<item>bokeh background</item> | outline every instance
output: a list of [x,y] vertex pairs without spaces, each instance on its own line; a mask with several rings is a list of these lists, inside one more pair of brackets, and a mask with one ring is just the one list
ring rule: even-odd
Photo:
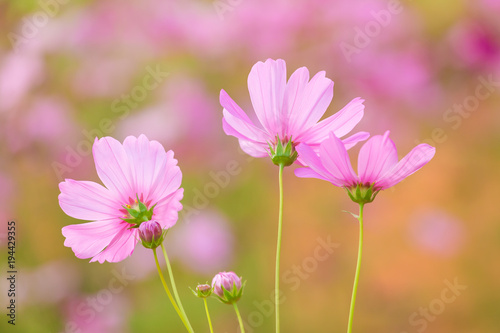
[[[180,332],[184,330],[161,287],[151,253],[138,246],[132,256],[120,263],[91,264],[74,256],[63,244],[62,226],[79,222],[65,215],[58,206],[58,183],[65,178],[98,181],[90,151],[93,138],[109,135],[119,139],[143,133],[175,152],[184,176],[185,210],[166,240],[183,303],[197,332],[208,332],[203,305],[186,287],[210,280],[217,271],[233,270],[249,282],[239,305],[249,332],[273,332],[274,318],[271,308],[278,204],[277,169],[268,159],[252,159],[240,152],[236,138],[225,136],[221,127],[222,110],[218,102],[219,91],[224,88],[249,114],[253,114],[245,81],[253,63],[270,58],[286,59],[289,76],[298,67],[307,66],[312,74],[323,69],[335,83],[335,97],[325,117],[331,115],[356,96],[366,98],[365,116],[356,129],[379,135],[389,128],[401,157],[420,141],[437,146],[436,157],[416,174],[382,194],[366,208],[364,256],[355,319],[355,331],[394,333],[432,332],[497,333],[500,326],[500,212],[498,208],[500,176],[500,4],[499,0],[439,1],[216,0],[212,1],[25,0],[0,2],[0,195],[2,206],[0,213],[1,272],[6,275],[6,221],[17,221],[17,326],[6,325],[7,280],[0,280],[1,332]],[[320,180],[295,178],[292,168],[286,168],[282,271],[283,279],[282,332],[344,332],[346,325],[357,250],[358,223],[342,210],[357,210],[342,190]],[[210,298],[209,303],[216,332],[237,332],[237,322],[232,308]],[[446,281],[466,286],[453,299]],[[121,291],[110,293],[110,282],[121,274]],[[329,253],[316,249],[323,244],[333,244]]]

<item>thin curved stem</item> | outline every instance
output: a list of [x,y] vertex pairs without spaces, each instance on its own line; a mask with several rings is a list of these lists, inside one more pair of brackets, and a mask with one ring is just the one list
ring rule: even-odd
[[207,317],[210,329],[210,332],[213,333],[213,329],[210,316],[209,312],[206,298],[203,298],[206,312]]
[[283,208],[283,173],[284,165],[280,163],[279,168],[279,197],[280,195],[279,204],[279,216],[278,225],[277,246],[276,257],[275,280],[275,305],[276,327],[276,333],[280,333],[280,314],[279,310],[280,288],[279,290],[280,282],[280,265],[281,243],[282,230]]
[[169,260],[164,246],[162,242],[161,246],[162,250],[165,260],[170,278],[171,283],[174,295],[174,296],[182,314],[183,314],[184,318],[186,321],[192,333],[193,331],[191,325],[183,307],[179,296],[177,290]]
[[360,272],[360,267],[362,255],[363,231],[363,211],[364,205],[362,202],[359,206],[359,213],[358,217],[359,225],[359,241],[358,254],[356,270],[353,288],[351,300],[351,303],[349,317],[348,328],[347,332],[350,333],[352,332],[352,328],[353,318],[354,311],[358,285]]
[[245,333],[244,327],[240,313],[238,308],[236,302],[234,302],[233,305],[238,318],[239,323],[240,327],[241,333]]
[[190,326],[189,327],[178,307],[172,296],[172,295],[165,280],[159,264],[156,252],[156,249],[153,249],[154,256],[156,264],[157,269],[162,283],[165,290],[172,304],[183,323],[188,331],[188,332],[192,332],[192,330]]

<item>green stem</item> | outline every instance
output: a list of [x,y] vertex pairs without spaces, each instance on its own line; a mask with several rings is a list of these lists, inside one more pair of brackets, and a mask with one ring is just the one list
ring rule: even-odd
[[353,318],[354,311],[358,285],[360,272],[360,267],[362,254],[363,232],[363,212],[364,204],[360,202],[359,207],[359,213],[358,220],[360,225],[359,228],[359,243],[357,263],[354,283],[353,287],[349,317],[348,328],[347,332],[350,333],[352,332],[352,328]]
[[213,333],[213,329],[210,316],[209,312],[206,298],[203,298],[206,312],[207,317],[210,329],[210,332]]
[[279,204],[279,218],[278,225],[277,246],[276,257],[275,280],[275,305],[276,327],[276,333],[280,333],[280,318],[279,307],[280,291],[279,287],[280,279],[280,265],[281,243],[282,230],[283,208],[283,173],[284,165],[280,163],[279,168],[279,197],[280,195]]
[[156,264],[157,269],[162,283],[165,290],[171,302],[182,321],[188,331],[188,332],[192,332],[192,330],[185,320],[176,303],[173,298],[171,293],[166,283],[159,264],[156,252],[156,249],[153,249],[154,256]]
[[239,323],[240,327],[241,333],[245,333],[244,327],[240,313],[237,306],[236,302],[234,302],[233,305],[238,318]]
[[179,296],[177,290],[169,260],[164,246],[162,242],[161,246],[162,250],[165,260],[170,278],[171,283],[175,299],[189,327],[191,332],[193,332],[193,330],[183,307]]

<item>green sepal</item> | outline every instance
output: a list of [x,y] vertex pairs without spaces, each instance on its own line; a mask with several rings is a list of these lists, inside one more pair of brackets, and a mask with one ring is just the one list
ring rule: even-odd
[[246,284],[246,281],[244,281],[240,289],[237,288],[235,283],[233,281],[233,286],[232,290],[228,290],[223,287],[225,286],[221,286],[224,295],[224,299],[219,296],[215,294],[213,295],[217,298],[223,303],[228,304],[232,304],[236,302],[241,298],[243,291],[244,288]]
[[291,136],[284,147],[283,143],[278,135],[277,137],[277,142],[275,148],[268,142],[270,150],[270,156],[274,164],[279,166],[281,165],[285,166],[289,166],[293,164],[297,158],[298,154],[294,147],[294,145]]
[[148,209],[146,205],[139,200],[138,194],[136,194],[137,202],[131,207],[126,206],[122,206],[129,214],[129,216],[121,219],[126,222],[135,225],[131,228],[137,228],[142,222],[149,221],[152,219],[154,208],[156,207],[157,203]]
[[359,184],[355,186],[348,187],[344,187],[347,193],[351,200],[359,204],[363,204],[370,203],[375,199],[380,190],[374,190],[375,183],[372,183],[370,186]]

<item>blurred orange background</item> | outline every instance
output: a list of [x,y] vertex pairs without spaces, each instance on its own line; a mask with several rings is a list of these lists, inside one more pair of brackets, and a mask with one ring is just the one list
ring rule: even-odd
[[[495,0],[465,1],[305,1],[223,0],[209,1],[25,0],[0,2],[0,195],[4,205],[0,212],[1,276],[0,286],[1,332],[182,332],[184,328],[161,289],[152,254],[138,245],[133,255],[119,264],[92,264],[77,258],[64,244],[61,227],[79,222],[65,215],[58,206],[58,183],[65,178],[99,181],[90,151],[94,137],[112,136],[122,141],[126,136],[144,134],[174,151],[183,173],[184,211],[166,241],[184,306],[197,332],[208,332],[203,305],[187,288],[210,280],[218,271],[233,270],[248,282],[239,306],[248,332],[274,332],[272,300],[278,207],[278,170],[269,159],[253,159],[241,152],[236,139],[225,135],[221,127],[222,111],[217,98],[224,88],[249,115],[253,113],[245,79],[254,63],[270,58],[286,60],[288,74],[305,65],[312,74],[322,70],[335,82],[335,96],[325,118],[359,95],[366,100],[365,117],[355,129],[380,134],[389,129],[401,157],[422,141],[437,147],[436,157],[410,178],[382,193],[365,210],[365,244],[353,331],[390,333],[437,332],[494,333],[500,326],[500,270],[496,255],[500,248],[500,213],[496,206],[500,181],[500,3]],[[283,332],[343,332],[346,328],[357,250],[358,228],[356,220],[342,210],[357,211],[343,190],[320,180],[295,178],[292,167],[284,170],[285,206],[281,268],[283,295],[281,309]],[[15,327],[7,323],[7,221],[16,220],[17,314]],[[215,332],[236,332],[238,325],[232,308],[210,298],[209,303]],[[109,285],[119,275],[123,285],[119,292],[110,292]],[[359,147],[350,150],[354,162]]]

